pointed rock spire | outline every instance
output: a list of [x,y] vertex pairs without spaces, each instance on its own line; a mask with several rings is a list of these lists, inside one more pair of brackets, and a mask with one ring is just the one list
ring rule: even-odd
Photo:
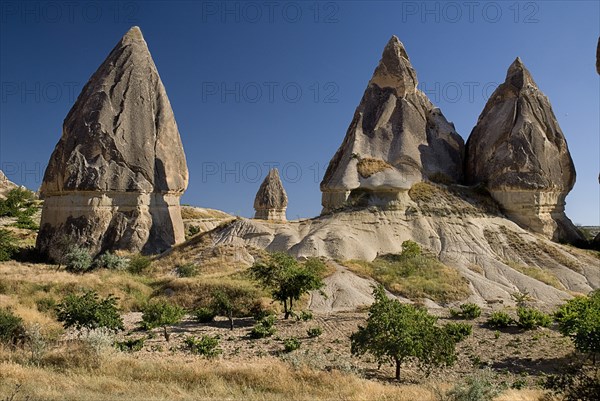
[[413,184],[426,179],[459,182],[462,178],[464,143],[452,124],[446,120],[441,111],[433,105],[424,93],[417,89],[417,77],[402,43],[394,35],[389,41],[359,104],[342,144],[332,159],[321,183],[323,212],[327,212],[348,206],[358,206],[373,205],[387,207],[401,207],[400,199]]
[[256,195],[254,203],[254,208],[256,212],[255,218],[258,219],[282,221],[286,221],[286,210],[288,203],[288,198],[279,175],[278,169],[274,168],[271,169],[262,183]]
[[51,240],[59,235],[73,237],[96,253],[108,250],[123,249],[156,253],[184,240],[183,224],[179,212],[179,198],[187,187],[188,173],[184,152],[174,115],[164,87],[140,29],[133,26],[122,38],[86,84],[63,123],[63,133],[50,159],[41,188],[41,195],[46,198],[38,243],[41,252],[52,251]]
[[492,195],[503,207],[508,217],[524,227],[543,234],[553,239],[571,241],[579,239],[580,235],[564,213],[565,198],[575,183],[575,169],[564,137],[547,98],[538,88],[530,74],[519,58],[509,67],[505,82],[498,87],[488,101],[466,144],[466,177],[472,183],[484,183]]

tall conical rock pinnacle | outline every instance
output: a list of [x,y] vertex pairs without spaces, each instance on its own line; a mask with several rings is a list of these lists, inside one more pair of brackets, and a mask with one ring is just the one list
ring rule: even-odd
[[42,252],[52,254],[52,240],[58,237],[72,237],[95,253],[111,250],[122,249],[151,253],[161,251],[184,240],[183,225],[179,210],[179,198],[188,185],[188,172],[182,144],[171,106],[164,87],[139,27],[132,27],[123,37],[87,83],[64,121],[62,136],[50,158],[41,189],[45,202],[37,245]]
[[503,207],[508,217],[524,227],[543,234],[553,239],[572,241],[580,239],[580,234],[564,214],[565,197],[573,187],[576,177],[575,168],[568,149],[566,141],[546,96],[539,90],[530,73],[518,57],[509,68],[505,80],[490,97],[467,142],[465,173],[470,183],[484,183],[492,195]]
[[255,218],[258,219],[282,221],[286,221],[286,210],[288,203],[288,198],[280,178],[278,170],[275,168],[270,170],[264,181],[262,183],[256,195],[254,203],[254,208],[256,212]]
[[323,210],[327,212],[348,206],[360,206],[373,205],[391,208],[400,207],[405,194],[413,184],[427,179],[459,182],[462,178],[464,146],[463,140],[456,132],[453,124],[447,121],[439,109],[435,107],[423,92],[417,89],[418,80],[404,47],[394,35],[387,44],[348,129],[342,144],[330,162],[321,185]]

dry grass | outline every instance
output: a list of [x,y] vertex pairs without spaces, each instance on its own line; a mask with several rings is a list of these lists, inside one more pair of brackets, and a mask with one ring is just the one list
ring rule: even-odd
[[357,171],[363,178],[367,178],[377,173],[384,171],[384,170],[394,168],[390,164],[385,161],[380,159],[370,158],[363,158],[358,161],[357,167]]
[[181,206],[181,215],[183,220],[209,219],[222,219],[233,218],[233,216],[219,210],[203,208],[199,208],[190,206]]
[[422,256],[406,259],[394,255],[389,257],[379,257],[371,262],[356,260],[349,261],[342,263],[358,275],[365,277],[371,277],[382,284],[391,292],[413,300],[428,298],[440,303],[445,303],[466,299],[470,293],[467,280],[456,270],[446,266],[433,257]]
[[428,183],[423,182],[417,183],[413,185],[410,189],[408,193],[411,199],[416,202],[429,202],[435,198],[438,192],[437,187]]
[[566,289],[554,274],[547,270],[534,266],[523,265],[513,261],[506,261],[505,264],[518,271],[528,276],[544,283],[560,290],[565,291]]

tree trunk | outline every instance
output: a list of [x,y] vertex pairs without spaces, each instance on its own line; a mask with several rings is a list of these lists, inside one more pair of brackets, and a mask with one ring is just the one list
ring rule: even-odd
[[164,336],[167,342],[169,342],[170,338],[170,334],[168,333],[167,328],[166,326],[163,326],[163,330]]
[[294,311],[293,310],[293,299],[294,298],[290,297],[290,312]]
[[289,313],[287,304],[287,300],[286,298],[283,302],[284,306],[284,319],[288,319],[289,315]]
[[228,316],[230,324],[230,330],[233,330],[234,328],[234,322],[233,318],[232,311],[229,311],[229,315]]
[[395,379],[398,381],[400,381],[400,373],[401,361],[398,359],[396,359],[396,364]]

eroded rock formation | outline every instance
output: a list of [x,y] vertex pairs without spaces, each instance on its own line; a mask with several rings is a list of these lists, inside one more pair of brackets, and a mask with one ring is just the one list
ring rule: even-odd
[[10,191],[13,189],[18,188],[18,186],[9,180],[4,173],[0,170],[0,199],[5,199],[5,195]]
[[469,183],[484,183],[492,195],[502,206],[508,217],[523,227],[546,236],[554,240],[571,241],[582,239],[581,235],[564,213],[565,198],[574,185],[576,177],[575,169],[565,139],[546,96],[540,91],[529,72],[518,57],[508,70],[505,82],[499,86],[489,99],[466,144],[466,173]]
[[331,161],[321,184],[323,212],[327,212],[350,205],[375,205],[390,208],[401,208],[405,192],[415,183],[426,179],[459,182],[462,178],[464,144],[454,127],[432,103],[423,92],[417,89],[417,77],[402,43],[394,35],[385,47],[382,57],[366,89],[342,144]]
[[45,200],[37,246],[40,251],[53,257],[53,242],[65,237],[90,249],[94,253],[118,249],[156,253],[184,240],[184,230],[180,212],[179,200],[188,183],[188,172],[182,144],[171,106],[165,90],[140,29],[134,26],[128,31],[87,83],[64,121],[62,135],[50,159],[41,188],[41,195]]
[[256,195],[254,203],[255,215],[255,219],[278,221],[282,222],[286,221],[286,210],[288,203],[287,195],[280,179],[279,173],[277,169],[273,168],[269,172],[265,179],[262,183]]

